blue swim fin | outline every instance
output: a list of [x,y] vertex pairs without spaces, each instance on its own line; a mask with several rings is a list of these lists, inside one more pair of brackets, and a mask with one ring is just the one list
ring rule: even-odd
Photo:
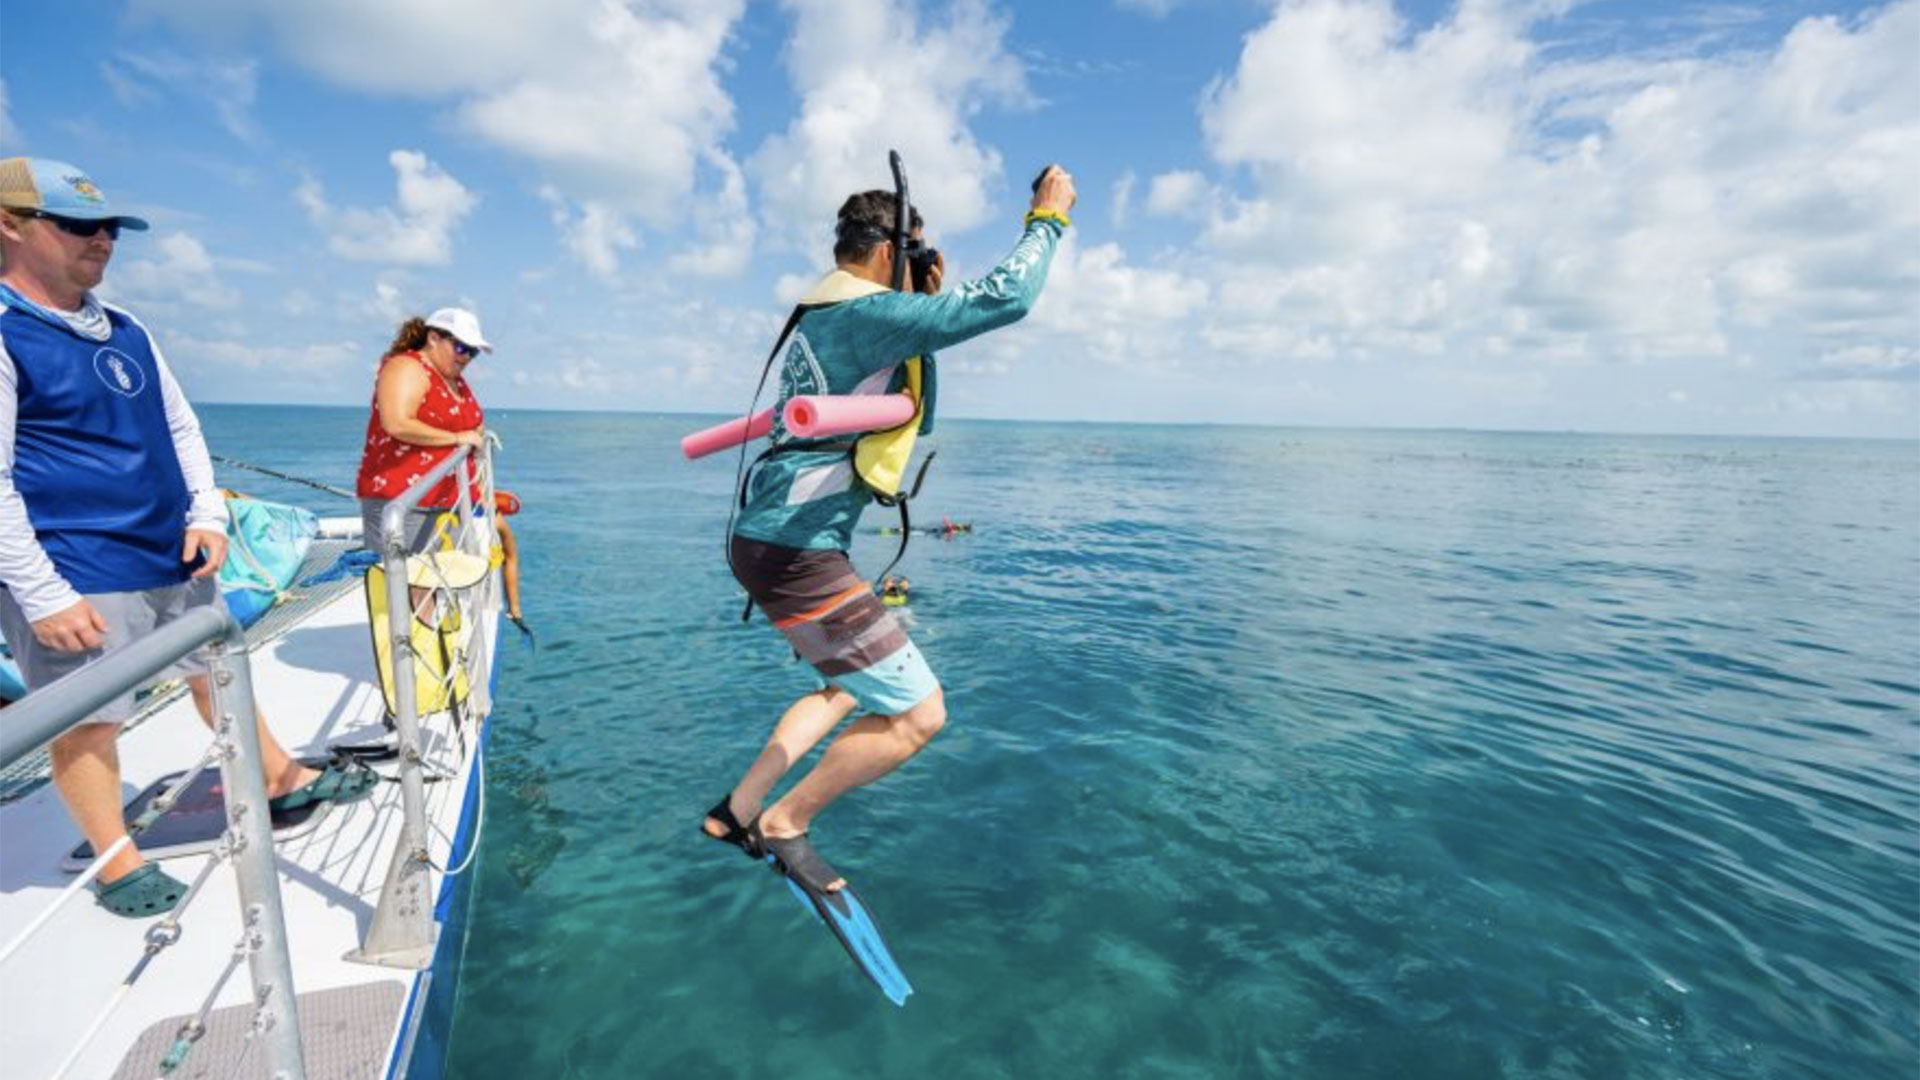
[[879,927],[850,884],[832,892],[815,890],[802,881],[786,873],[777,860],[770,856],[766,860],[784,879],[795,897],[830,930],[869,979],[897,1006],[902,1006],[913,990],[890,950]]

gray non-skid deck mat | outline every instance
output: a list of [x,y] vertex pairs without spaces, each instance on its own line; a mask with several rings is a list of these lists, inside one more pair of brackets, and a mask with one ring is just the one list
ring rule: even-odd
[[[397,1017],[407,986],[396,980],[381,981],[296,995],[307,1080],[378,1080],[383,1077]],[[269,1074],[263,1047],[246,1037],[255,1011],[250,1003],[213,1010],[208,1017],[205,1034],[194,1044],[184,1063],[166,1075],[169,1080],[264,1080]],[[161,1075],[160,1064],[173,1049],[181,1027],[193,1014],[187,1013],[154,1023],[140,1035],[113,1075],[113,1080],[150,1080]]]

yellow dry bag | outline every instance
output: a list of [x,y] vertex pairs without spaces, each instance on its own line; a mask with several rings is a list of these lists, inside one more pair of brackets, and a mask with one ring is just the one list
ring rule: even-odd
[[[428,606],[436,613],[431,623],[415,613],[411,619],[410,641],[414,659],[414,681],[416,717],[452,709],[466,701],[470,691],[464,661],[472,630],[457,605],[443,595]],[[397,696],[392,665],[386,573],[383,565],[369,567],[364,583],[377,670],[388,715],[397,715]],[[488,571],[487,559],[457,551],[438,551],[408,558],[409,585],[413,587],[464,589],[478,583]]]

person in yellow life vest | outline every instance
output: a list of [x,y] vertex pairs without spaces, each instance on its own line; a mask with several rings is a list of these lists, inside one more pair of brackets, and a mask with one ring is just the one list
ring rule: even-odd
[[[916,401],[916,414],[899,428],[858,438],[800,439],[775,421],[771,448],[748,478],[729,543],[734,576],[817,677],[818,687],[787,708],[755,762],[701,823],[703,832],[759,858],[771,856],[789,879],[816,897],[843,889],[844,878],[815,851],[808,832],[816,816],[842,794],[886,775],[918,752],[942,729],[948,716],[941,686],[893,612],[855,570],[848,555],[854,529],[869,503],[899,499],[905,442],[932,429],[933,353],[1022,319],[1042,289],[1077,195],[1071,175],[1055,165],[1039,178],[1016,245],[985,277],[943,292],[944,260],[921,244],[919,212],[902,208],[896,193],[876,190],[852,195],[838,211],[833,269],[800,303],[779,366],[779,408],[795,395],[909,393]],[[833,739],[819,762],[777,801],[762,805],[789,768],[857,711],[860,715]],[[916,263],[915,290],[896,290],[896,263]]]
[[888,606],[904,606],[908,601],[910,584],[908,579],[903,576],[890,576],[883,580],[880,592],[882,602]]

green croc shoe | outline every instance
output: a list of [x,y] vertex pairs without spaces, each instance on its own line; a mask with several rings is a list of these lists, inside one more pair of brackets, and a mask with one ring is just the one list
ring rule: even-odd
[[349,760],[328,762],[320,775],[310,783],[278,797],[269,800],[270,813],[281,813],[301,808],[313,803],[323,802],[344,803],[354,801],[368,795],[379,780],[379,775],[363,764]]
[[99,904],[115,915],[130,918],[142,918],[160,915],[173,910],[185,895],[187,888],[185,884],[162,871],[156,863],[148,862],[105,886],[96,880],[91,886]]

